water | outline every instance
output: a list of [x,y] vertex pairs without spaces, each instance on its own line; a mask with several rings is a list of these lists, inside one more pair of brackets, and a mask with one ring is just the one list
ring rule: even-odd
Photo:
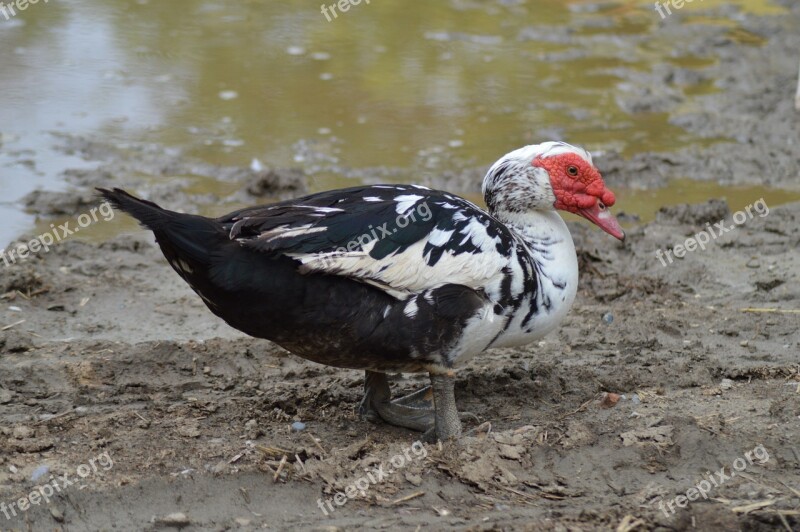
[[[310,143],[329,160],[350,168],[397,167],[424,174],[487,165],[512,148],[539,140],[549,131],[593,150],[620,150],[626,157],[640,151],[667,151],[721,139],[700,139],[669,123],[666,113],[625,114],[616,103],[621,68],[648,70],[654,61],[671,61],[693,69],[714,64],[714,57],[675,57],[673,45],[657,33],[659,19],[650,1],[587,2],[558,0],[489,2],[462,0],[446,2],[364,2],[328,22],[315,3],[290,0],[284,2],[187,0],[154,1],[76,0],[68,2],[40,2],[8,21],[0,16],[0,169],[0,241],[7,242],[18,233],[30,230],[36,220],[21,211],[16,201],[34,188],[63,189],[62,170],[95,165],[63,152],[58,134],[97,136],[110,143],[150,142],[179,149],[191,157],[215,164],[248,166],[254,157],[275,166],[313,166],[302,147]],[[620,197],[648,203],[639,214],[647,220],[658,205],[686,199],[684,183],[655,192],[620,191]],[[757,14],[781,14],[781,9],[764,0],[727,2],[709,0],[682,8],[688,10],[733,4]],[[737,39],[755,46],[759,44],[732,20],[697,14],[697,22],[725,24]],[[592,47],[578,51],[565,32],[548,30],[566,25],[594,39]],[[316,189],[354,184],[341,176],[329,174],[312,183]],[[225,187],[210,178],[192,178],[193,191],[216,192]],[[714,93],[714,85],[706,82],[681,88],[688,95]],[[633,48],[617,34],[652,35]],[[726,190],[703,184],[698,190],[715,196]]]

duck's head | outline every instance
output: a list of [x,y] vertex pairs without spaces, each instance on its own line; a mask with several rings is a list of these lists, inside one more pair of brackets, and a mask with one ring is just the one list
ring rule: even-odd
[[489,170],[483,182],[484,198],[491,213],[502,219],[508,219],[530,211],[553,210],[562,210],[582,216],[616,238],[623,240],[625,236],[618,222],[608,208],[615,204],[615,195],[607,188],[589,153],[585,150],[562,142],[546,142],[541,144],[527,146],[509,153],[496,162]]

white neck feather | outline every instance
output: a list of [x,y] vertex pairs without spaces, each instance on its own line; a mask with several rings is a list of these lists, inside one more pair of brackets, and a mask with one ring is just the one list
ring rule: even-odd
[[528,312],[518,312],[513,321],[504,334],[494,343],[492,347],[506,347],[523,345],[542,337],[557,327],[569,311],[576,295],[578,282],[578,264],[574,243],[566,224],[555,210],[539,210],[523,213],[504,213],[503,222],[517,234],[521,241],[525,243],[534,259],[541,267],[538,282],[539,291],[535,300],[528,303],[537,307],[538,311],[528,324],[521,323]]

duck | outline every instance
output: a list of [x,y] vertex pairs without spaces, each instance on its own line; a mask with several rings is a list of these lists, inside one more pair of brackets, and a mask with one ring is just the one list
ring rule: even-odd
[[[363,418],[422,432],[429,441],[456,439],[462,435],[462,418],[457,407],[454,392],[457,372],[465,363],[492,348],[525,346],[556,329],[573,305],[578,285],[578,262],[572,236],[558,210],[583,217],[617,239],[624,240],[624,232],[609,208],[615,204],[615,195],[607,187],[588,150],[562,142],[552,141],[511,150],[491,166],[481,184],[486,210],[457,195],[414,184],[378,184],[327,191],[265,205],[241,209],[217,218],[173,212],[118,188],[97,190],[104,199],[151,231],[168,263],[215,315],[234,328],[252,337],[269,340],[295,355],[323,365],[365,371],[364,395],[358,409]],[[388,376],[397,373],[428,373],[430,386],[393,400]]]

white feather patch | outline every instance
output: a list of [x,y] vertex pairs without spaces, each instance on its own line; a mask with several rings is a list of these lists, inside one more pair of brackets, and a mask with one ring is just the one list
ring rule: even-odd
[[420,200],[424,198],[422,196],[414,195],[403,195],[393,198],[398,204],[396,207],[396,212],[399,214],[404,214],[416,204]]
[[454,232],[454,230],[445,231],[437,228],[433,230],[428,238],[428,242],[433,246],[437,246],[437,247],[445,245],[450,239]]
[[[266,240],[268,243],[281,238],[289,238],[327,231],[327,227],[315,227],[310,224],[297,227],[291,227],[287,225],[278,226],[268,231],[262,232],[258,237],[259,240]],[[241,242],[249,239],[240,239]]]

